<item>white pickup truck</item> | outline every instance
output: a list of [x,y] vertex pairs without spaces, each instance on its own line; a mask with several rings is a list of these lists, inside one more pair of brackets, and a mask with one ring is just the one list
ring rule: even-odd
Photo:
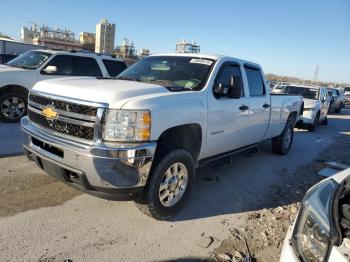
[[26,114],[28,91],[39,81],[49,79],[66,77],[68,76],[115,77],[126,68],[125,62],[110,56],[84,52],[72,52],[48,50],[34,50],[25,53],[10,61],[5,65],[0,65],[0,121],[9,122],[19,122],[20,118]]
[[221,55],[187,54],[166,54],[149,56],[128,68],[115,79],[68,78],[44,81],[37,83],[29,95],[28,117],[22,118],[21,126],[26,135],[24,150],[28,158],[35,161],[43,170],[72,186],[99,197],[119,199],[133,197],[141,210],[158,219],[167,219],[176,213],[184,204],[194,183],[196,167],[255,147],[264,140],[271,139],[273,151],[279,154],[287,154],[292,145],[294,124],[299,120],[303,105],[301,96],[291,95],[270,95],[261,67],[257,64]]

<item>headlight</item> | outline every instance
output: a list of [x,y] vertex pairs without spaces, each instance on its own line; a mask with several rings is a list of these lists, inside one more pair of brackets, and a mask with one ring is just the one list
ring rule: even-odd
[[318,184],[305,195],[302,206],[297,219],[292,238],[292,243],[296,252],[305,261],[324,261],[326,257],[330,244],[332,221],[332,204],[333,196],[336,191],[338,185],[334,180],[330,179]]
[[312,108],[304,108],[304,111],[314,111],[317,109],[314,107]]
[[108,141],[148,141],[150,138],[150,131],[151,119],[150,112],[146,110],[140,110],[136,111],[128,110],[117,110],[109,109],[106,114],[102,130],[102,136],[103,140]]

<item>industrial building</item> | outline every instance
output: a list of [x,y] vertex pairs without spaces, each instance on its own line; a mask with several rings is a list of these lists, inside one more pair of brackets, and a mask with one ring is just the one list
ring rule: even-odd
[[180,40],[176,42],[176,53],[200,53],[200,46],[194,41],[191,42],[193,43],[188,42],[185,40]]
[[140,48],[139,56],[141,59],[145,57],[150,55],[150,50],[146,48],[142,48],[141,50]]
[[85,32],[81,32],[79,36],[79,40],[81,45],[84,50],[95,51],[96,34]]
[[43,25],[39,27],[35,22],[31,27],[21,27],[21,40],[26,43],[37,45],[41,45],[46,47],[49,49],[54,49],[70,51],[73,50],[78,50],[82,48],[82,46],[75,38],[73,32],[67,29],[62,29],[56,28],[56,29]]
[[96,33],[95,52],[98,53],[109,54],[113,54],[114,49],[115,31],[115,24],[111,23],[109,23],[104,17],[96,26]]

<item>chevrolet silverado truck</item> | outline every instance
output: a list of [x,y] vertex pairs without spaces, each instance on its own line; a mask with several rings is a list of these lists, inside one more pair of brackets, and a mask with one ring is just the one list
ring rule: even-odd
[[258,64],[221,55],[187,54],[167,54],[148,56],[122,72],[116,79],[104,78],[71,78],[42,81],[36,84],[29,94],[28,116],[21,119],[21,127],[25,134],[24,151],[28,158],[49,174],[74,187],[96,196],[109,199],[134,199],[141,211],[158,219],[167,219],[176,214],[183,206],[195,181],[195,172],[196,168],[220,159],[227,158],[236,153],[250,150],[263,141],[271,139],[273,152],[283,155],[288,153],[292,144],[294,126],[302,112],[302,97],[297,95],[270,95],[262,69]]
[[100,77],[104,76],[115,77],[126,68],[125,62],[119,59],[106,55],[102,55],[86,52],[42,50],[35,50],[24,53],[9,62],[5,65],[0,65],[0,121],[7,122],[19,122],[21,117],[26,114],[27,106],[27,99],[29,90],[38,82],[46,79],[59,78],[70,76],[81,76]]

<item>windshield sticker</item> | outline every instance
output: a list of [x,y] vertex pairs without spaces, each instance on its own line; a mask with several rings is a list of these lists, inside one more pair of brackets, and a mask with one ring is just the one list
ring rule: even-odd
[[191,58],[190,63],[202,64],[207,65],[209,66],[212,65],[213,61],[204,59],[192,59]]

